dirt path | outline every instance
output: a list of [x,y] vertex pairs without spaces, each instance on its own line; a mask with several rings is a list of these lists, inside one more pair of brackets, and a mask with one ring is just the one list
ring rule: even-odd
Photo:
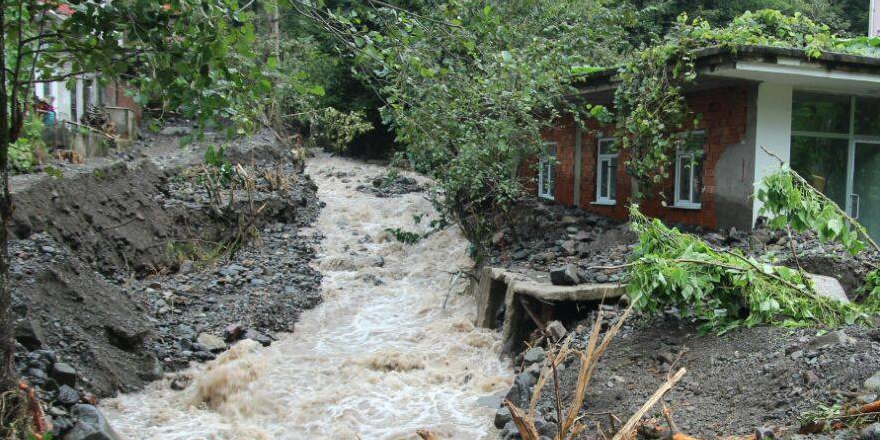
[[470,264],[466,256],[467,242],[454,227],[413,245],[398,244],[384,228],[427,229],[428,217],[415,226],[412,217],[432,212],[430,204],[419,192],[392,198],[379,198],[355,189],[385,172],[381,167],[324,157],[312,160],[307,170],[319,186],[319,197],[326,205],[314,228],[324,236],[316,265],[323,274],[324,304],[303,314],[294,333],[265,348],[244,341],[212,362],[192,369],[193,381],[184,391],[172,391],[170,378],[152,385],[142,393],[123,395],[101,405],[116,429],[132,439],[268,439],[413,439],[415,429],[428,428],[444,439],[489,439],[496,394],[510,386],[510,367],[498,359],[499,341],[494,333],[473,328],[474,303],[471,297],[458,295],[465,283],[455,285],[445,309],[441,307],[450,287],[453,272]]

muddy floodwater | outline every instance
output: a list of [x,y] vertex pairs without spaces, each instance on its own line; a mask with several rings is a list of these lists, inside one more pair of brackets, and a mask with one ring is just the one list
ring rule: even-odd
[[[319,186],[319,198],[327,204],[310,233],[318,232],[324,236],[315,266],[323,273],[323,304],[303,314],[293,334],[284,335],[268,348],[244,340],[208,364],[192,367],[193,382],[183,391],[172,391],[168,379],[153,384],[142,392],[105,400],[102,407],[115,429],[132,440],[297,439],[414,439],[416,429],[427,428],[443,439],[475,440],[494,437],[492,425],[493,408],[482,406],[494,396],[510,387],[511,366],[499,359],[500,341],[495,333],[472,327],[476,307],[472,297],[460,295],[466,283],[459,279],[453,286],[453,273],[472,264],[467,257],[467,242],[456,228],[445,229],[411,246],[387,238],[386,228],[427,231],[430,214],[416,226],[413,217],[433,212],[423,193],[413,193],[391,198],[379,198],[354,189],[384,172],[381,167],[321,156],[309,162],[308,172]],[[442,304],[452,288],[444,309]]]

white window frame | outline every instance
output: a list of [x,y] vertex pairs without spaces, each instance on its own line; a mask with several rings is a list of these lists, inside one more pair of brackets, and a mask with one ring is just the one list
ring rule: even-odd
[[[690,168],[690,200],[684,200],[680,198],[680,184],[681,180],[679,174],[684,160],[694,162],[696,151],[682,151],[680,148],[676,153],[676,160],[674,176],[674,208],[685,209],[692,209],[697,210],[702,209],[702,205],[701,201],[696,202],[693,200],[701,200],[701,197],[704,185],[701,185],[700,191],[696,193],[694,172],[696,168],[692,165]],[[705,131],[695,131],[688,133],[691,135],[700,135],[705,137]],[[705,155],[705,142],[702,147]]]
[[[596,199],[594,204],[601,205],[616,205],[616,198],[607,197],[602,197],[601,193],[602,183],[602,168],[603,162],[608,162],[610,165],[611,160],[618,158],[618,152],[601,154],[603,144],[609,143],[614,144],[615,138],[608,138],[602,138],[598,140],[596,149],[597,153],[596,184]],[[616,182],[617,175],[611,175],[605,176],[610,193],[612,181]]]
[[[544,143],[547,150],[553,149],[553,154],[547,154],[539,158],[538,184],[537,193],[539,198],[550,200],[555,200],[554,189],[555,182],[554,182],[555,152],[556,143],[550,142]],[[550,184],[546,186],[548,191],[544,191],[545,187],[545,181]],[[549,176],[545,176],[545,170],[547,175]]]

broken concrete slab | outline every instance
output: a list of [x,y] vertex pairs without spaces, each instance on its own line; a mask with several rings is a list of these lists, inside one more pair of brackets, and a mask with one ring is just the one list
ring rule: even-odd
[[519,299],[530,298],[546,304],[569,302],[599,301],[622,297],[626,291],[626,285],[621,283],[584,284],[563,286],[550,284],[546,279],[539,281],[522,274],[499,268],[484,268],[478,281],[470,287],[475,290],[478,311],[475,326],[486,328],[498,328],[499,310],[504,310],[501,328],[505,347],[508,351],[520,344],[526,324],[530,320]]

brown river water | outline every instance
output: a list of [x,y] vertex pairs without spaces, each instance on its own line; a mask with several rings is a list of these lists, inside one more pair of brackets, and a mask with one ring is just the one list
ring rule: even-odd
[[[101,406],[116,431],[132,440],[416,439],[415,430],[427,428],[443,439],[476,440],[494,438],[493,409],[481,405],[481,399],[507,390],[512,380],[511,366],[499,358],[500,342],[496,333],[473,327],[475,305],[472,296],[460,295],[466,283],[451,274],[472,264],[466,254],[467,242],[456,228],[445,229],[411,246],[383,239],[385,227],[427,231],[430,214],[416,226],[412,216],[434,211],[422,192],[391,198],[380,198],[354,190],[357,185],[385,171],[378,166],[323,156],[310,160],[307,171],[319,186],[319,197],[327,204],[313,228],[324,236],[315,265],[322,273],[324,302],[315,309],[304,312],[293,334],[283,335],[269,348],[244,340],[210,363],[192,366],[193,382],[183,391],[172,391],[167,380],[156,382],[143,391],[106,400]],[[375,258],[382,257],[385,264],[377,268]]]

